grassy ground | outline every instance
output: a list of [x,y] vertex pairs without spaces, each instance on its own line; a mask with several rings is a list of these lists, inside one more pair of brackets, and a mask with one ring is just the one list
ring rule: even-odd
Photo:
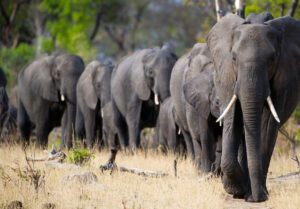
[[[144,153],[140,153],[134,156],[126,156],[119,153],[116,161],[119,166],[126,166],[149,170],[162,171],[169,173],[168,177],[155,178],[138,176],[133,174],[127,173],[115,172],[111,174],[107,172],[102,173],[98,167],[106,162],[108,154],[107,152],[96,152],[90,166],[83,167],[78,169],[64,168],[50,168],[45,166],[44,162],[36,162],[34,167],[41,170],[42,177],[44,174],[44,183],[39,188],[37,193],[35,190],[34,185],[18,172],[18,168],[25,171],[27,166],[24,156],[23,150],[18,146],[1,146],[0,151],[1,155],[0,160],[0,208],[6,208],[9,203],[14,200],[20,200],[25,208],[42,208],[43,203],[54,203],[57,208],[172,208],[287,208],[299,208],[300,204],[300,184],[293,182],[286,182],[282,183],[268,182],[269,193],[270,193],[268,202],[257,204],[248,204],[241,200],[233,200],[230,196],[225,193],[220,180],[215,178],[207,180],[197,174],[190,160],[186,159],[182,159],[178,160],[178,178],[174,177],[173,164],[175,157],[171,155],[164,156],[160,154],[148,153],[146,158]],[[298,170],[295,162],[285,155],[275,154],[272,159],[269,177],[274,177]],[[98,176],[98,183],[88,184],[84,184],[76,182],[67,182],[63,180],[63,176],[70,174],[80,173],[86,171],[92,171]],[[35,150],[35,156],[45,156],[42,150]],[[27,151],[28,155],[33,154],[33,149],[28,147]]]

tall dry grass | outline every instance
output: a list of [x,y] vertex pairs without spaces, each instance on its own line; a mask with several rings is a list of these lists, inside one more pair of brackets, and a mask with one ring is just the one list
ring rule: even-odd
[[[215,178],[207,180],[197,174],[193,165],[189,159],[178,159],[178,178],[174,177],[173,164],[175,156],[152,153],[148,153],[146,158],[144,153],[139,153],[133,156],[128,156],[118,153],[116,161],[119,166],[125,166],[143,169],[168,172],[170,176],[159,178],[143,177],[128,173],[114,172],[111,174],[107,172],[102,173],[99,168],[100,165],[105,163],[108,156],[107,152],[97,152],[90,166],[74,169],[49,168],[42,162],[35,162],[35,169],[40,169],[45,176],[45,184],[40,187],[37,194],[32,184],[21,177],[12,168],[20,167],[22,169],[27,166],[24,156],[23,150],[18,146],[1,146],[0,151],[0,208],[6,208],[9,203],[14,200],[20,200],[25,208],[42,208],[43,203],[54,203],[57,208],[152,208],[262,208],[300,208],[300,183],[268,183],[269,193],[269,201],[259,204],[247,204],[242,200],[233,200],[230,196],[225,193],[220,179]],[[276,155],[275,153],[270,166],[270,177],[273,177],[297,170],[296,163],[288,158],[286,155]],[[70,174],[80,173],[86,171],[92,171],[98,176],[98,183],[88,184],[84,184],[76,182],[67,182],[62,180],[63,176]],[[35,151],[35,156],[46,156],[40,149]],[[34,149],[28,148],[27,153],[32,154]]]

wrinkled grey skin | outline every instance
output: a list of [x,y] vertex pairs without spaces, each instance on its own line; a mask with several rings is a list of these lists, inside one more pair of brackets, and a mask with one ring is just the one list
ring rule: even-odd
[[186,111],[188,124],[193,140],[196,164],[200,172],[205,173],[213,172],[214,174],[219,175],[220,173],[220,166],[222,146],[221,136],[222,132],[222,128],[216,122],[216,120],[219,116],[219,100],[216,94],[214,83],[213,64],[201,55],[197,55],[198,60],[197,66],[201,68],[202,72],[198,73],[190,80],[185,83],[183,87],[184,96],[188,104],[186,105],[187,109]]
[[205,44],[196,44],[191,51],[183,55],[176,63],[171,74],[170,87],[171,96],[175,111],[175,120],[181,131],[182,131],[187,149],[187,153],[191,159],[194,159],[194,151],[192,138],[189,131],[186,115],[186,102],[184,98],[183,89],[184,82],[186,82],[185,76],[185,72],[188,71],[189,67],[190,58],[192,58],[198,54],[204,54],[209,53]]
[[37,145],[45,147],[48,142],[48,135],[53,128],[62,124],[62,139],[61,148],[71,148],[72,144],[72,136],[74,133],[76,110],[76,85],[78,80],[84,69],[84,63],[80,56],[64,54],[66,55],[52,56],[44,56],[34,61],[19,73],[18,82],[18,125],[23,143],[28,143],[31,131],[35,126],[37,139]]
[[75,129],[76,131],[76,135],[82,137],[80,138],[86,137],[86,143],[88,147],[92,147],[95,142],[96,135],[98,135],[99,144],[102,137],[102,118],[100,109],[104,107],[111,99],[110,86],[111,74],[113,69],[113,65],[109,62],[105,63],[101,63],[98,61],[94,61],[87,65],[85,70],[80,77],[78,81],[77,88],[77,100],[76,123]]
[[140,146],[140,131],[145,127],[153,127],[155,126],[158,113],[158,107],[154,102],[154,94],[157,94],[159,101],[162,101],[170,95],[169,86],[169,80],[173,66],[177,59],[173,51],[168,45],[165,45],[161,48],[157,47],[149,49],[140,50],[128,56],[123,58],[113,71],[111,83],[112,102],[115,124],[117,129],[121,147],[124,149],[128,144],[132,152],[133,151]]
[[179,129],[175,122],[174,114],[174,106],[170,97],[168,97],[160,106],[160,107],[156,128],[156,134],[158,145],[161,146],[163,151],[169,150],[174,154],[182,154],[184,153],[185,145],[184,140],[182,134],[179,133]]
[[[220,143],[220,128],[213,120],[218,114],[218,100],[214,90],[213,81],[213,73],[214,69],[207,46],[204,44],[196,44],[191,51],[180,58],[175,65],[171,76],[170,87],[172,100],[175,108],[175,120],[183,133],[187,149],[188,155],[195,160],[195,162],[200,172],[205,173],[215,171],[219,174],[219,166],[215,165],[215,161],[219,163],[220,159],[216,159],[216,150],[219,158],[221,150]],[[218,143],[220,147],[216,148]]]
[[[213,27],[207,38],[207,43],[215,65],[215,82],[216,90],[221,102],[221,111],[222,113],[235,93],[238,99],[234,106],[224,119],[221,167],[223,175],[222,179],[225,190],[237,197],[244,197],[248,201],[260,202],[267,200],[266,178],[279,127],[286,122],[300,100],[300,67],[299,63],[300,55],[300,22],[290,17],[279,18],[260,24],[246,24],[244,20],[235,15],[227,15]],[[266,101],[268,95],[272,100],[281,122],[277,122],[272,115]]]

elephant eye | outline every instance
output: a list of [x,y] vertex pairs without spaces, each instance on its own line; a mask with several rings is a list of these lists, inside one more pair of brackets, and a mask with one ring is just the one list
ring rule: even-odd
[[154,77],[154,73],[152,68],[151,68],[147,70],[147,76],[152,77]]
[[100,89],[101,85],[100,83],[97,83],[96,86],[97,89]]

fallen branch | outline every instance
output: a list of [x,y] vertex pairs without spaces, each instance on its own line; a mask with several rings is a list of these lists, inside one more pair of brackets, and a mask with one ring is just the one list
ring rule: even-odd
[[276,177],[267,179],[270,181],[283,181],[290,180],[294,179],[299,178],[299,182],[300,180],[300,172],[292,172],[290,173]]
[[159,171],[144,170],[136,168],[130,167],[128,167],[120,166],[119,169],[115,163],[108,163],[100,167],[101,171],[103,172],[105,170],[110,170],[111,172],[111,174],[114,170],[118,170],[122,172],[127,172],[143,176],[148,177],[159,177],[159,176],[163,177],[168,175],[168,173],[166,173]]
[[26,157],[26,160],[31,161],[50,161],[63,162],[66,157],[66,156],[63,152],[59,151],[57,151],[57,149],[55,145],[54,145],[51,152],[50,152],[46,150],[43,151],[49,155],[46,157]]
[[145,176],[156,177],[160,176],[163,177],[168,175],[169,174],[159,171],[143,170],[136,168],[128,167],[124,167],[122,166],[118,169],[122,172],[128,172],[133,173],[139,175]]

